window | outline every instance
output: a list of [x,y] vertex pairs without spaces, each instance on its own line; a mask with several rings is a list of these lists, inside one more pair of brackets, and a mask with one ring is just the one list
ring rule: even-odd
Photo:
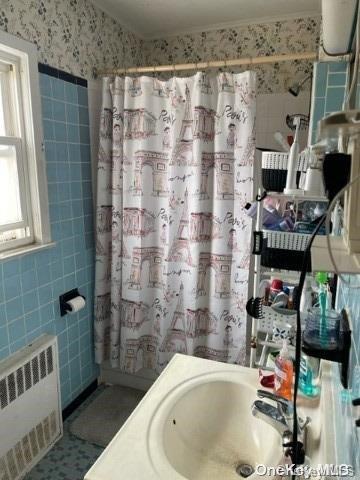
[[37,67],[36,49],[34,45],[0,31],[0,257],[11,255],[24,252],[25,247],[34,249],[50,244],[50,235],[46,180],[44,160],[42,149],[42,140],[39,86],[39,79]]

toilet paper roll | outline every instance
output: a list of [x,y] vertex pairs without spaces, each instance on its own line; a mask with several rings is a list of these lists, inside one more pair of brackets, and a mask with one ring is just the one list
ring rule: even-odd
[[72,314],[76,313],[77,312],[85,307],[85,299],[81,296],[77,296],[70,300],[69,300],[66,302],[70,309],[69,313]]

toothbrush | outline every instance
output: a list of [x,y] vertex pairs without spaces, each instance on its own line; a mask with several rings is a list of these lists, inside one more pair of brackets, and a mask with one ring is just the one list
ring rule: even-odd
[[301,124],[301,116],[294,116],[293,120],[293,124],[295,128],[295,133],[293,143],[290,149],[288,160],[288,164],[286,184],[284,191],[285,194],[295,194],[300,192],[296,185],[297,165],[299,153],[299,141],[298,139],[299,135],[299,131]]
[[320,308],[320,337],[322,346],[325,347],[327,344],[327,339],[326,320],[327,298],[327,291],[324,284],[320,284],[319,302]]
[[320,312],[320,335],[321,343],[323,347],[326,345],[326,309],[327,297],[326,290],[323,285],[320,286],[321,290],[319,294]]

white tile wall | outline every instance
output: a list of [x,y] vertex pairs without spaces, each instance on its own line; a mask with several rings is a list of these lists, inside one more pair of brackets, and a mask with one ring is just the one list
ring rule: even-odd
[[[300,92],[299,97],[293,97],[290,93],[274,94],[263,94],[257,96],[256,135],[256,147],[281,150],[281,147],[274,138],[274,132],[279,131],[286,137],[294,133],[286,126],[286,117],[288,114],[292,115],[297,113],[309,115],[310,106],[310,91]],[[308,130],[301,130],[300,139],[300,146],[302,150],[307,144]]]

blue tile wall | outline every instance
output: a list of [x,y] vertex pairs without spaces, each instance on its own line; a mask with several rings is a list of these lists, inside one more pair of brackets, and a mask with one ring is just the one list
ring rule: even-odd
[[[355,470],[355,478],[360,478],[360,430],[355,425],[355,420],[360,417],[360,408],[351,406],[352,399],[360,397],[360,302],[359,288],[355,289],[340,281],[337,296],[337,309],[346,308],[352,323],[352,342],[349,380],[350,388],[344,391],[340,381],[338,365],[333,365],[334,380],[333,390],[336,412],[334,418],[336,429],[337,463],[352,464]],[[312,141],[316,141],[316,131],[317,121],[327,114],[337,110],[341,110],[344,97],[347,78],[347,67],[345,62],[324,62],[315,64],[314,73],[314,90],[312,114]],[[360,274],[358,275],[346,276],[346,281],[353,286],[360,286]],[[356,108],[360,108],[360,84],[357,85]]]
[[314,65],[314,88],[312,102],[312,143],[316,142],[317,123],[319,120],[330,113],[341,110],[344,99],[345,88],[347,79],[347,66],[346,62],[316,62]]
[[[66,407],[87,386],[96,378],[98,371],[94,362],[92,333],[93,309],[94,266],[93,212],[87,88],[46,74],[40,73],[40,87],[42,98],[42,110],[49,196],[49,204],[52,236],[56,246],[38,253],[26,255],[0,263],[0,359],[7,357],[43,333],[55,334],[58,338],[59,350],[62,408]],[[86,307],[77,314],[60,317],[58,295],[76,287],[86,296]]]
[[[351,285],[341,284],[339,286],[337,307],[346,309],[349,315],[352,327],[352,342],[350,368],[350,389],[346,392],[339,381],[334,385],[335,397],[338,413],[335,417],[337,424],[337,431],[339,435],[338,449],[338,463],[344,463],[351,464],[355,467],[356,478],[360,478],[360,430],[355,425],[355,420],[360,417],[360,407],[352,407],[351,400],[360,397],[360,303],[359,288],[352,288],[360,285],[360,274],[346,276],[346,280]],[[338,379],[338,370],[334,374]]]

